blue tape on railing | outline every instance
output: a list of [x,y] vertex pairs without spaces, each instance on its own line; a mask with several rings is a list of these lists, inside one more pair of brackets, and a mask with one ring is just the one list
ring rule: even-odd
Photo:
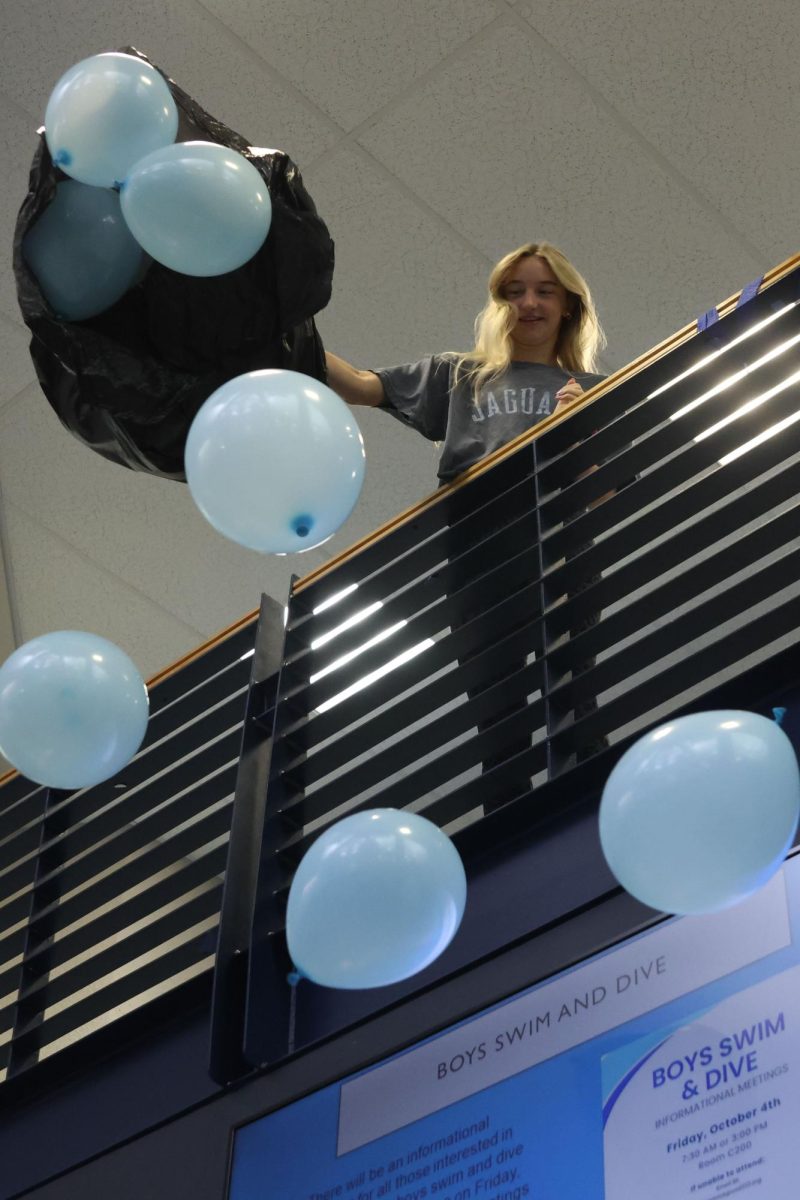
[[[737,302],[736,308],[741,307],[755,297],[758,293],[764,278],[765,277],[761,276],[744,287]],[[719,321],[719,314],[716,308],[713,308],[701,316],[697,320],[698,331],[702,332],[708,329],[712,325]]]
[[715,307],[712,309],[699,317],[698,316],[697,322],[698,330],[701,332],[705,331],[708,327],[715,323],[719,320],[719,315]]
[[742,291],[736,306],[737,308],[741,307],[755,297],[758,293],[764,278],[762,275],[744,287]]

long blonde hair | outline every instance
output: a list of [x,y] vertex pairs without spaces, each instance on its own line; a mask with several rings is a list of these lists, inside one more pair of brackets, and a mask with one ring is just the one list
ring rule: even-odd
[[514,318],[514,308],[503,294],[504,286],[511,272],[520,260],[537,255],[545,260],[556,278],[567,291],[570,316],[562,320],[556,350],[557,363],[568,372],[592,372],[597,370],[597,357],[606,342],[587,283],[563,253],[547,242],[525,244],[503,257],[492,270],[488,284],[488,301],[475,320],[475,345],[472,350],[454,355],[454,385],[464,379],[468,380],[475,398],[484,384],[504,373],[512,360],[513,345],[510,336]]

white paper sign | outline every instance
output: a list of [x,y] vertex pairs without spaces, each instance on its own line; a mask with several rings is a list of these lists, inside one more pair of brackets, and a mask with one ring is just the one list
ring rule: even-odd
[[605,1200],[627,1200],[641,1196],[653,1200],[681,1200],[709,1196],[716,1200],[746,1192],[749,1200],[797,1200],[796,1132],[800,1118],[800,968],[793,968],[724,1001],[676,1031],[656,1034],[637,1044],[609,1054],[603,1058]]

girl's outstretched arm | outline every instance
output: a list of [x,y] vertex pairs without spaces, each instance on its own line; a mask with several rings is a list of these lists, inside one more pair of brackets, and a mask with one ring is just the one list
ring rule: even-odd
[[350,405],[379,406],[385,402],[385,395],[383,385],[380,379],[374,372],[358,370],[341,358],[326,351],[326,361],[328,376],[328,386]]

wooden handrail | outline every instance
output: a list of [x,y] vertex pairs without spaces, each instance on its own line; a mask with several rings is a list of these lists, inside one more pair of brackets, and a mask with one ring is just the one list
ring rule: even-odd
[[[693,321],[594,387],[556,414],[551,415],[462,473],[456,480],[436,490],[298,581],[293,589],[295,594],[307,588],[400,526],[417,517],[448,495],[464,486],[577,411],[635,375],[697,334],[697,322]],[[188,664],[256,619],[260,609],[255,608],[191,652],[164,669],[147,681],[148,689],[167,679]],[[800,254],[796,254],[764,275],[759,293],[778,282],[800,266]],[[735,308],[741,294],[741,289],[717,306],[720,317],[724,317]],[[13,770],[0,776],[0,787],[19,773]]]

